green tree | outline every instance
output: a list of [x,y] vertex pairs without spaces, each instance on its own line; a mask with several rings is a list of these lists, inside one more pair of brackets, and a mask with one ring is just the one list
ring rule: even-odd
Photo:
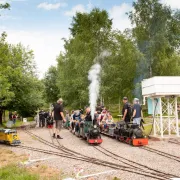
[[10,9],[10,4],[8,3],[3,3],[5,4],[0,3],[0,9]]
[[[133,29],[133,35],[140,50],[144,55],[144,62],[142,68],[142,63],[140,67],[145,72],[149,72],[148,74],[146,73],[142,74],[145,78],[157,75],[175,75],[173,74],[179,75],[180,73],[179,62],[179,58],[175,59],[174,56],[177,56],[177,52],[179,51],[180,39],[179,35],[180,33],[180,10],[174,11],[169,7],[165,5],[161,4],[159,0],[139,0],[133,3],[134,11],[130,12],[129,15],[131,22],[136,26]],[[171,65],[172,63],[178,65],[178,68]],[[172,67],[172,69],[166,68],[167,66]]]
[[134,83],[134,78],[138,76],[138,74],[136,74],[136,67],[139,62],[141,55],[139,51],[137,49],[132,40],[126,37],[127,36],[118,31],[114,31],[116,32],[112,32],[112,40],[114,43],[112,47],[111,48],[112,55],[108,58],[104,62],[103,66],[101,91],[103,95],[104,98],[105,96],[105,102],[112,103],[118,103],[119,98],[121,98],[125,96],[129,97],[129,100],[133,98]]
[[51,66],[48,70],[43,81],[44,83],[45,93],[46,101],[49,103],[53,103],[57,101],[58,97],[59,93],[60,95],[59,89],[57,85],[57,79],[58,75],[57,68],[55,66]]
[[89,13],[77,13],[72,22],[70,30],[72,37],[65,41],[65,54],[60,54],[57,59],[58,63],[58,79],[57,83],[60,90],[60,95],[65,99],[66,99],[68,104],[74,106],[72,107],[77,107],[82,106],[88,103],[88,87],[89,83],[87,78],[89,70],[93,63],[95,58],[101,51],[105,49],[109,49],[110,36],[112,21],[109,19],[108,14],[105,10],[100,10],[96,8]]
[[98,62],[102,65],[101,84],[101,91],[100,89],[101,96],[103,96],[106,102],[117,103],[120,98],[126,95],[131,99],[134,88],[134,78],[137,76],[136,71],[136,67],[142,57],[142,56],[129,35],[130,34],[125,33],[123,34],[119,31],[114,31],[111,29],[112,21],[105,10],[100,10],[96,8],[89,13],[77,13],[72,22],[70,29],[72,37],[66,40],[65,41],[65,53],[61,53],[57,59],[58,63],[58,73],[57,84],[60,91],[60,95],[65,99],[66,99],[68,104],[74,108],[88,104],[88,89],[89,83],[88,78],[88,72],[90,68],[96,61],[96,57],[104,50],[111,52],[111,55]]
[[6,41],[6,35],[7,34],[3,33],[0,42],[0,79],[1,83],[0,98],[1,99],[0,104],[0,124],[2,124],[2,112],[5,110],[15,110],[23,116],[32,115],[37,108],[42,105],[42,91],[43,86],[39,85],[41,84],[37,77],[35,73],[35,67],[33,59],[34,58],[33,51],[23,47],[21,44],[15,45],[8,44]]

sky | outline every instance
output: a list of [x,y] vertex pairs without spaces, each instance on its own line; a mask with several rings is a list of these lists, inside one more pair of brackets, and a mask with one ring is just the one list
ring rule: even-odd
[[[62,38],[68,38],[70,35],[69,29],[72,19],[76,12],[90,12],[92,8],[96,7],[98,8],[107,10],[109,14],[109,17],[113,19],[113,29],[118,29],[122,31],[127,28],[131,28],[131,24],[126,14],[128,12],[132,10],[132,4],[133,0],[0,0],[0,3],[9,2],[11,5],[11,11],[6,10],[0,11],[0,33],[6,31],[8,35],[7,40],[10,43],[14,44],[21,43],[25,46],[28,47],[34,51],[35,58],[34,59],[36,63],[37,67],[37,71],[39,78],[43,78],[46,72],[51,65],[56,65],[56,58],[62,50],[64,51]],[[163,3],[169,5],[173,8],[180,8],[180,0],[159,0]]]

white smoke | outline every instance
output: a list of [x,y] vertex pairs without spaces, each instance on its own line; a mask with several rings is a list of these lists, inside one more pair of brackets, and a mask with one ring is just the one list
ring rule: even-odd
[[100,60],[110,55],[110,53],[106,51],[103,51],[101,54],[94,59],[95,64],[91,67],[90,72],[89,70],[88,78],[90,81],[91,82],[89,86],[89,100],[91,112],[91,116],[93,120],[94,116],[97,100],[99,96],[100,85],[100,81],[101,65],[99,63]]
[[88,78],[91,82],[89,88],[89,100],[91,112],[91,116],[93,120],[94,117],[95,109],[96,105],[96,101],[97,101],[99,95],[100,81],[100,77],[101,67],[99,63],[95,63],[97,64],[94,64],[91,68],[89,72]]

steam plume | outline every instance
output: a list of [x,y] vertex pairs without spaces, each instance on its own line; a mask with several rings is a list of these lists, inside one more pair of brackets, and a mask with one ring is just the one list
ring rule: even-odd
[[97,100],[99,96],[100,84],[100,80],[101,66],[99,62],[105,57],[109,56],[110,54],[109,52],[105,51],[104,50],[101,54],[94,59],[95,64],[91,67],[90,72],[89,70],[88,78],[90,81],[91,82],[89,86],[89,100],[91,112],[91,116],[93,120],[94,119],[94,115],[96,106]]

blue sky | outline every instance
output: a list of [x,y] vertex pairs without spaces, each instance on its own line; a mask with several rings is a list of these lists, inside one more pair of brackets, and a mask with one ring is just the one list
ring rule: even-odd
[[[20,42],[34,50],[36,64],[38,69],[39,75],[42,78],[44,74],[47,70],[50,65],[56,65],[56,58],[60,51],[63,51],[63,44],[62,37],[69,38],[69,31],[68,29],[72,20],[72,17],[77,11],[82,12],[89,12],[93,7],[97,7],[101,9],[106,9],[113,20],[113,28],[122,30],[122,31],[126,28],[130,28],[131,26],[130,22],[125,14],[127,12],[132,11],[132,4],[133,0],[0,0],[0,3],[9,2],[11,5],[11,11],[1,11],[0,24],[0,33],[6,31],[8,35],[8,41],[11,43],[16,44]],[[172,8],[180,8],[180,0],[161,0],[162,2],[172,6]]]

